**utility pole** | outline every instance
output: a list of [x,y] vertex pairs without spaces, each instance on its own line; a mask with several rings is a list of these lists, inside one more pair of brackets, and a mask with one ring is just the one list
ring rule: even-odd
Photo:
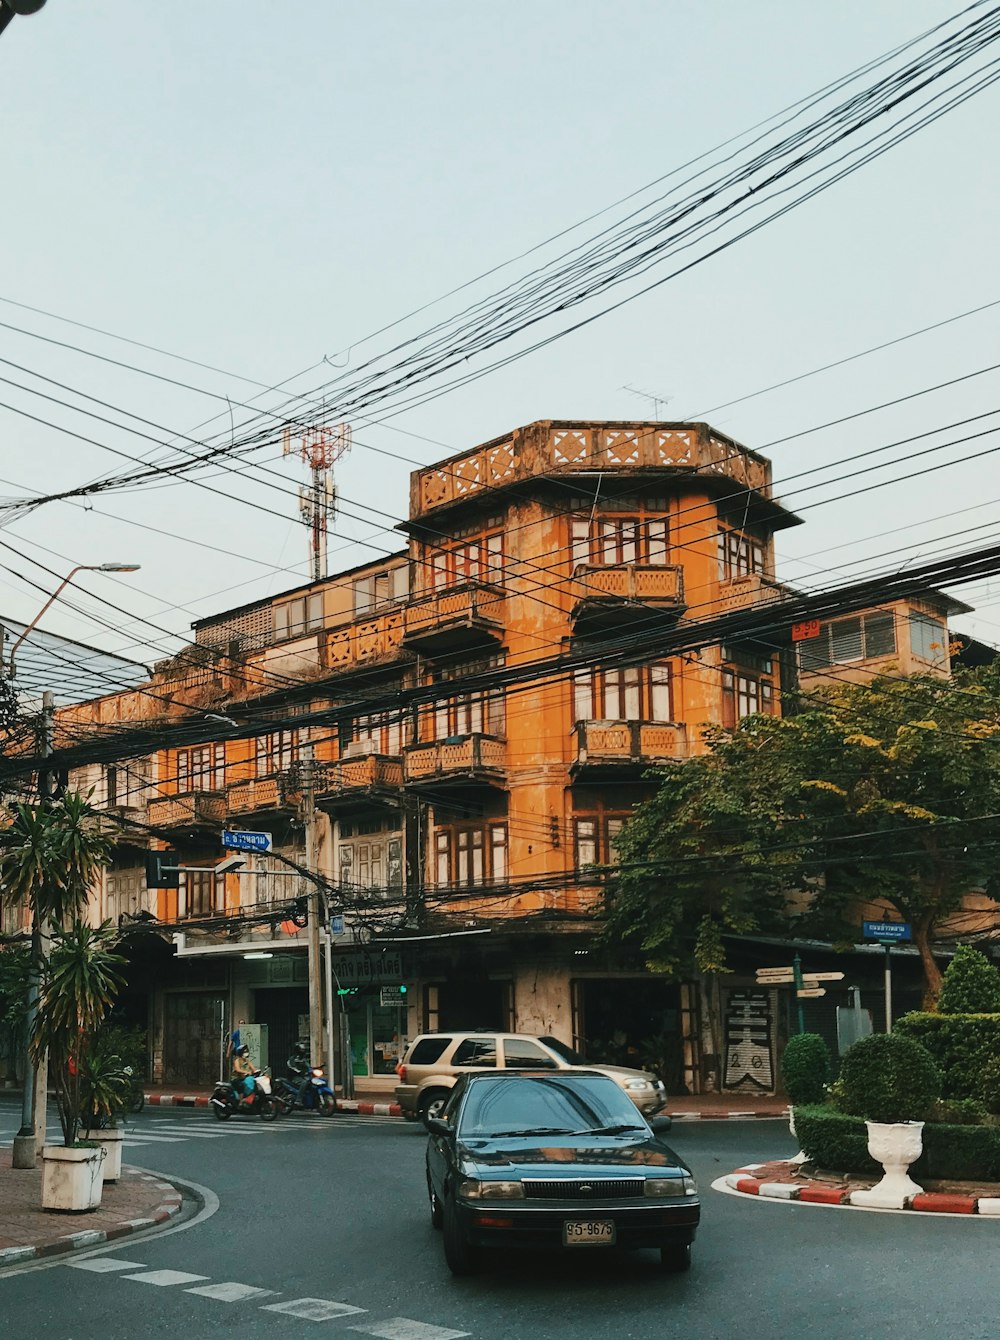
[[[29,969],[27,1009],[25,1019],[25,1050],[21,1126],[13,1141],[12,1166],[17,1169],[33,1169],[45,1139],[46,1117],[47,1059],[43,1059],[36,1069],[31,1058],[29,1042],[37,1016],[43,931],[33,910],[31,936],[31,959]],[[54,694],[46,690],[43,695],[42,718],[39,743],[39,755],[45,759],[52,754],[54,721]],[[51,797],[50,774],[43,767],[38,776],[39,804],[46,805]]]
[[[313,883],[309,895],[307,932],[310,1065],[318,1063],[323,1054],[323,1025],[320,921],[323,909],[322,894],[318,884]],[[301,812],[305,834],[305,867],[315,876],[317,863],[314,747],[310,742],[302,745],[302,761],[301,765],[302,793]]]

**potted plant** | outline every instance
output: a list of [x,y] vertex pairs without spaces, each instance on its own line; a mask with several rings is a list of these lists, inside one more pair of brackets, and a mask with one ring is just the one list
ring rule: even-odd
[[122,982],[118,967],[125,960],[113,950],[114,934],[107,925],[95,928],[78,921],[67,930],[52,931],[52,946],[44,963],[39,1005],[31,1038],[31,1050],[36,1061],[48,1052],[50,1078],[54,1084],[64,1145],[43,1147],[43,1208],[78,1211],[96,1208],[100,1203],[105,1152],[98,1141],[79,1139],[81,1111],[85,1092],[84,1076],[90,1063],[90,1043]]
[[110,856],[110,839],[101,832],[99,817],[80,794],[69,793],[35,806],[18,804],[6,834],[7,844],[0,858],[0,885],[8,902],[28,906],[32,912],[31,977],[38,985],[37,1010],[29,994],[28,1033],[31,1061],[39,1067],[48,1055],[65,1147],[44,1147],[43,1208],[74,1210],[94,1209],[100,1200],[104,1152],[98,1144],[78,1141],[81,1073],[92,1037],[111,1004],[121,983],[117,966],[125,961],[113,951],[113,935],[108,927],[92,928],[81,920],[95,882]]
[[916,1041],[899,1035],[887,1034],[867,1037],[854,1044],[844,1059],[840,1076],[843,1109],[865,1119],[868,1132],[868,1152],[884,1169],[884,1177],[868,1191],[852,1192],[852,1203],[878,1208],[903,1209],[908,1199],[921,1193],[922,1188],[908,1176],[908,1168],[921,1156],[924,1118],[940,1094],[942,1078],[930,1053]]
[[80,1066],[80,1137],[83,1142],[96,1142],[104,1150],[103,1183],[114,1183],[120,1179],[124,1130],[117,1119],[127,1110],[130,1088],[126,1066],[122,1059],[110,1049],[103,1035],[98,1033]]

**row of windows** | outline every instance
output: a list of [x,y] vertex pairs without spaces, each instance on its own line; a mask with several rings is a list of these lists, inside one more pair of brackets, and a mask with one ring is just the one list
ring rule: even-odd
[[670,666],[666,663],[658,663],[648,666],[576,672],[573,682],[573,714],[575,722],[597,720],[668,722],[673,720]]
[[722,529],[717,535],[717,553],[718,575],[720,581],[729,581],[755,574],[764,574],[766,570],[766,546],[761,540],[737,530]]
[[613,565],[629,563],[652,564],[665,564],[668,559],[669,538],[667,517],[599,517],[575,519],[571,522],[571,559],[573,568],[583,565]]
[[[891,609],[866,613],[821,624],[818,636],[802,642],[799,647],[799,663],[802,670],[816,670],[897,654],[895,615]],[[948,656],[948,635],[946,626],[942,621],[920,612],[910,612],[909,617],[910,648],[913,655],[937,666],[945,666]]]
[[368,889],[398,891],[403,888],[402,838],[398,835],[359,837],[339,842],[339,878],[342,886],[364,890]]
[[508,876],[508,832],[506,822],[482,825],[462,825],[437,830],[434,839],[434,876],[436,884],[472,888],[488,883],[502,883]]
[[466,582],[477,581],[501,585],[504,577],[504,538],[502,530],[491,533],[478,535],[471,539],[454,543],[431,551],[428,560],[431,589],[439,589]]

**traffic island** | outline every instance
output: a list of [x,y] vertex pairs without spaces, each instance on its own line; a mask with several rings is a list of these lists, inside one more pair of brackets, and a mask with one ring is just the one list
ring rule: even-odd
[[[793,1161],[777,1160],[766,1163],[746,1165],[718,1180],[728,1191],[762,1200],[781,1201],[859,1209],[872,1208],[864,1203],[865,1195],[877,1183],[879,1177],[832,1172]],[[921,1212],[956,1214],[1000,1218],[1000,1183],[983,1182],[929,1181],[923,1190],[887,1212]]]
[[0,1268],[112,1242],[165,1223],[179,1214],[182,1206],[182,1193],[166,1179],[125,1167],[118,1183],[105,1185],[100,1208],[86,1213],[63,1213],[42,1211],[41,1167],[31,1170],[12,1169],[10,1149],[1,1149],[0,1154]]

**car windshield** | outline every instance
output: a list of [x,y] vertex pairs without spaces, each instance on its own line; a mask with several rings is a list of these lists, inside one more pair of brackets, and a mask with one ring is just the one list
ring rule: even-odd
[[540,1039],[548,1048],[570,1064],[577,1065],[586,1065],[584,1058],[572,1048],[558,1039],[550,1036],[545,1036]]
[[459,1135],[467,1139],[525,1135],[620,1132],[646,1129],[636,1109],[614,1081],[602,1076],[572,1076],[565,1073],[543,1076],[509,1076],[470,1083],[462,1105],[457,1128]]

